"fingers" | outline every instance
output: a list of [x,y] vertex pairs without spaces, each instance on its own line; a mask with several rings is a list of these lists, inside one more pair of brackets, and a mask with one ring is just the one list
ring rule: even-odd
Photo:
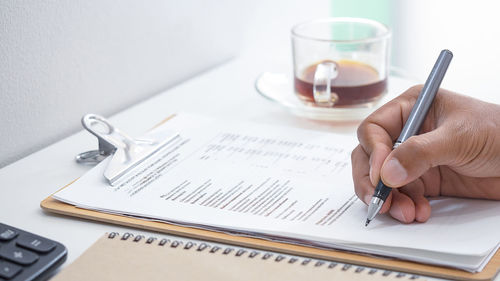
[[417,179],[417,180],[397,190],[403,194],[407,195],[412,201],[414,205],[414,217],[408,216],[404,218],[407,220],[400,220],[406,222],[410,222],[415,221],[420,222],[424,222],[428,220],[430,216],[431,212],[431,207],[429,202],[425,196],[425,187],[424,183],[421,179]]
[[[393,153],[392,148],[393,143],[397,138],[421,89],[421,85],[410,89],[397,98],[383,106],[362,122],[358,129],[358,138],[361,144],[352,152],[353,176],[356,194],[366,205],[370,202],[376,185],[381,178],[385,181],[385,177],[381,173]],[[416,221],[423,222],[429,218],[431,207],[424,195],[424,186],[422,181],[413,182],[417,177],[410,179],[413,174],[418,173],[423,174],[426,170],[420,167],[417,172],[412,170],[410,174],[395,158],[387,167],[386,173],[390,171],[389,179],[396,179],[396,182],[405,182],[395,187],[407,185],[399,190],[394,189],[382,208],[381,213],[389,212],[395,219],[405,223]]]
[[390,153],[391,152],[391,148],[389,146],[385,145],[374,145],[374,147],[371,154],[370,153],[369,164],[369,179],[373,186],[376,186],[380,178],[380,171],[385,160]]
[[[396,219],[404,223],[410,223],[414,221],[423,222],[427,221],[430,216],[431,208],[428,201],[424,196],[424,184],[420,179],[402,188],[393,190],[381,209],[380,213],[385,213],[389,211],[390,215]],[[374,191],[374,187],[369,178],[369,174],[368,155],[359,144],[353,151],[351,156],[352,164],[352,173],[356,195],[367,205],[370,203]]]
[[364,120],[357,129],[358,137],[366,152],[370,155],[370,144],[374,144],[378,141],[386,141],[388,137],[391,148],[393,141],[395,141],[401,132],[405,122],[408,117],[422,87],[419,85],[409,89],[399,96],[382,106]]
[[[443,149],[450,150],[449,144],[445,143],[446,129],[435,129],[433,122],[435,121],[434,114],[430,113],[421,130],[431,132],[411,138],[401,145],[396,150],[392,151],[392,145],[399,135],[421,89],[421,85],[410,89],[397,98],[386,104],[372,114],[362,122],[358,129],[358,138],[361,144],[352,152],[353,173],[356,195],[368,205],[374,192],[374,188],[381,178],[388,186],[395,187],[386,201],[381,211],[383,213],[388,211],[392,217],[404,223],[409,223],[414,221],[425,222],[430,218],[431,208],[425,196],[426,187],[420,178],[429,168],[449,161],[451,153],[447,152],[443,153]],[[427,180],[428,184],[435,181]]]
[[352,169],[352,173],[355,191],[356,195],[366,204],[369,204],[372,195],[374,191],[374,187],[370,182],[369,175],[369,171],[368,156],[359,144],[353,151],[351,155]]
[[[370,181],[369,172],[368,156],[361,146],[362,145],[358,145],[353,151],[351,155],[352,167],[352,173],[355,191],[356,195],[366,204],[369,204],[373,195],[375,187]],[[381,209],[380,213],[384,213],[388,211],[390,207],[392,197],[389,196]]]
[[401,188],[392,190],[392,201],[390,207],[389,214],[394,218],[404,223],[410,223],[415,221],[420,222],[424,222],[429,219],[431,212],[431,207],[429,201],[424,196],[424,185],[420,179]]
[[393,187],[400,187],[412,182],[421,176],[431,168],[440,165],[446,165],[453,161],[455,157],[455,143],[448,140],[450,133],[448,133],[446,127],[440,127],[430,132],[412,137],[393,150],[385,160],[382,166],[380,173],[382,181],[387,185]]
[[385,160],[392,150],[393,143],[398,136],[402,129],[404,120],[406,119],[419,92],[421,87],[413,87],[397,98],[384,105],[364,120],[358,128],[357,134],[360,143],[363,149],[369,156],[369,177],[371,182],[375,187],[380,178],[380,171]]
[[394,188],[391,193],[392,197],[392,203],[390,208],[389,213],[392,217],[404,223],[410,223],[414,221],[415,215],[415,205],[411,198],[405,194]]

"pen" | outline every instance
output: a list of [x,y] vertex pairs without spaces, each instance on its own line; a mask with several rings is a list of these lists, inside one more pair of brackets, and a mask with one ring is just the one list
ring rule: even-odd
[[[443,79],[449,65],[453,56],[452,52],[446,49],[441,51],[439,56],[420,93],[413,107],[406,123],[403,128],[401,133],[397,140],[393,146],[393,151],[402,143],[412,136],[417,134],[425,118]],[[373,220],[380,210],[392,190],[392,188],[385,185],[380,179],[375,189],[374,194],[368,208],[368,213],[365,225],[366,227]]]

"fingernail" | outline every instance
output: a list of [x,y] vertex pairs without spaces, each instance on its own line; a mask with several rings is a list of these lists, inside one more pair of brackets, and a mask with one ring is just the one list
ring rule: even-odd
[[385,183],[392,186],[397,186],[404,182],[409,174],[407,172],[401,164],[396,158],[392,158],[385,164],[383,168],[384,172],[384,176],[383,178]]
[[400,207],[399,204],[395,204],[391,207],[391,211],[390,212],[393,217],[398,220],[402,222],[406,222],[406,220],[404,216],[403,211]]

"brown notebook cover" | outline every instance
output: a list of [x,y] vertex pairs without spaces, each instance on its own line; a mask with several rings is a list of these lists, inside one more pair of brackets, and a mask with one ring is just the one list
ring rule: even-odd
[[51,280],[56,281],[69,280],[73,281],[92,280],[174,280],[178,281],[205,280],[216,280],[220,281],[231,280],[247,281],[262,280],[285,280],[290,281],[313,280],[353,280],[380,281],[425,279],[411,275],[347,265],[306,258],[269,253],[245,248],[222,247],[205,243],[170,241],[139,236],[126,238],[128,234],[120,236],[113,233],[104,235],[70,265],[65,268]]

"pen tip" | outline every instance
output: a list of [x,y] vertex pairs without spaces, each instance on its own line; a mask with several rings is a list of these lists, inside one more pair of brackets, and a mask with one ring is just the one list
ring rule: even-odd
[[372,220],[367,219],[365,225],[365,227],[367,227],[371,221]]

